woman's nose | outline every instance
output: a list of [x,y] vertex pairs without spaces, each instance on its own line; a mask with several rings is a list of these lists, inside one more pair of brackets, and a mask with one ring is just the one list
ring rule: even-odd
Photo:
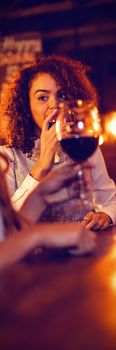
[[52,97],[49,102],[49,107],[50,109],[54,109],[58,108],[58,101],[57,97]]

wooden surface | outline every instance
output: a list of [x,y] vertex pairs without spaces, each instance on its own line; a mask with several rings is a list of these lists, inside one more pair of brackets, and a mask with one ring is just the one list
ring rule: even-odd
[[111,228],[113,229],[102,232],[97,235],[97,246],[94,255],[85,256],[79,258],[71,257],[66,253],[45,252],[36,257],[27,258],[21,262],[16,264],[0,274],[0,349],[5,350],[34,349],[47,350],[116,350],[116,227]]

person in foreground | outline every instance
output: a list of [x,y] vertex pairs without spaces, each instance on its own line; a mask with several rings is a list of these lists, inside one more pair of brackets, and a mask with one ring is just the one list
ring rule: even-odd
[[[15,207],[20,208],[28,195],[40,184],[44,176],[49,173],[52,169],[61,167],[64,162],[68,161],[65,154],[60,150],[56,134],[55,123],[51,124],[52,120],[58,117],[59,109],[59,104],[63,103],[64,105],[69,101],[77,99],[84,101],[91,101],[97,106],[97,94],[87,75],[86,68],[78,61],[65,57],[54,55],[40,55],[35,63],[24,68],[20,71],[18,71],[14,79],[8,84],[8,91],[3,92],[1,102],[1,122],[4,142],[8,145],[0,148],[2,152],[8,156],[10,165],[7,177],[8,185],[11,197]],[[106,229],[111,223],[116,224],[116,189],[113,180],[109,178],[103,157],[99,147],[91,157],[94,167],[88,170],[88,175],[92,184],[93,192],[91,192],[93,203],[97,203],[99,207],[96,211],[87,209],[80,212],[73,212],[71,199],[65,203],[61,203],[48,207],[41,217],[41,222],[81,221],[84,217],[86,220],[87,228],[92,229]]]
[[37,247],[46,248],[68,248],[71,254],[76,254],[78,255],[90,252],[95,248],[95,234],[85,228],[85,221],[78,223],[57,223],[49,224],[41,223],[35,224],[40,218],[43,212],[48,205],[68,200],[77,196],[77,170],[79,169],[79,165],[73,163],[66,165],[59,169],[53,171],[43,178],[40,185],[29,195],[19,212],[15,212],[10,202],[4,173],[6,173],[8,167],[7,159],[2,155],[0,155],[0,270],[20,259],[33,249]]

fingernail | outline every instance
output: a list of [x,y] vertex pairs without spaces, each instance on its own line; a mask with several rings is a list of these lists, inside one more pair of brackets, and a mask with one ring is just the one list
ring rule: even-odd
[[51,115],[57,112],[57,108],[55,108],[51,113]]

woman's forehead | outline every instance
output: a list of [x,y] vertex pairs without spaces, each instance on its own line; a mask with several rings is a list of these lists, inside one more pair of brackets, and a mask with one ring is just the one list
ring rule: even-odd
[[30,88],[32,89],[32,88],[36,89],[36,87],[39,88],[46,88],[48,86],[52,88],[56,88],[58,89],[60,88],[60,84],[57,81],[50,73],[44,72],[40,72],[39,74],[38,72],[31,82],[31,84]]

